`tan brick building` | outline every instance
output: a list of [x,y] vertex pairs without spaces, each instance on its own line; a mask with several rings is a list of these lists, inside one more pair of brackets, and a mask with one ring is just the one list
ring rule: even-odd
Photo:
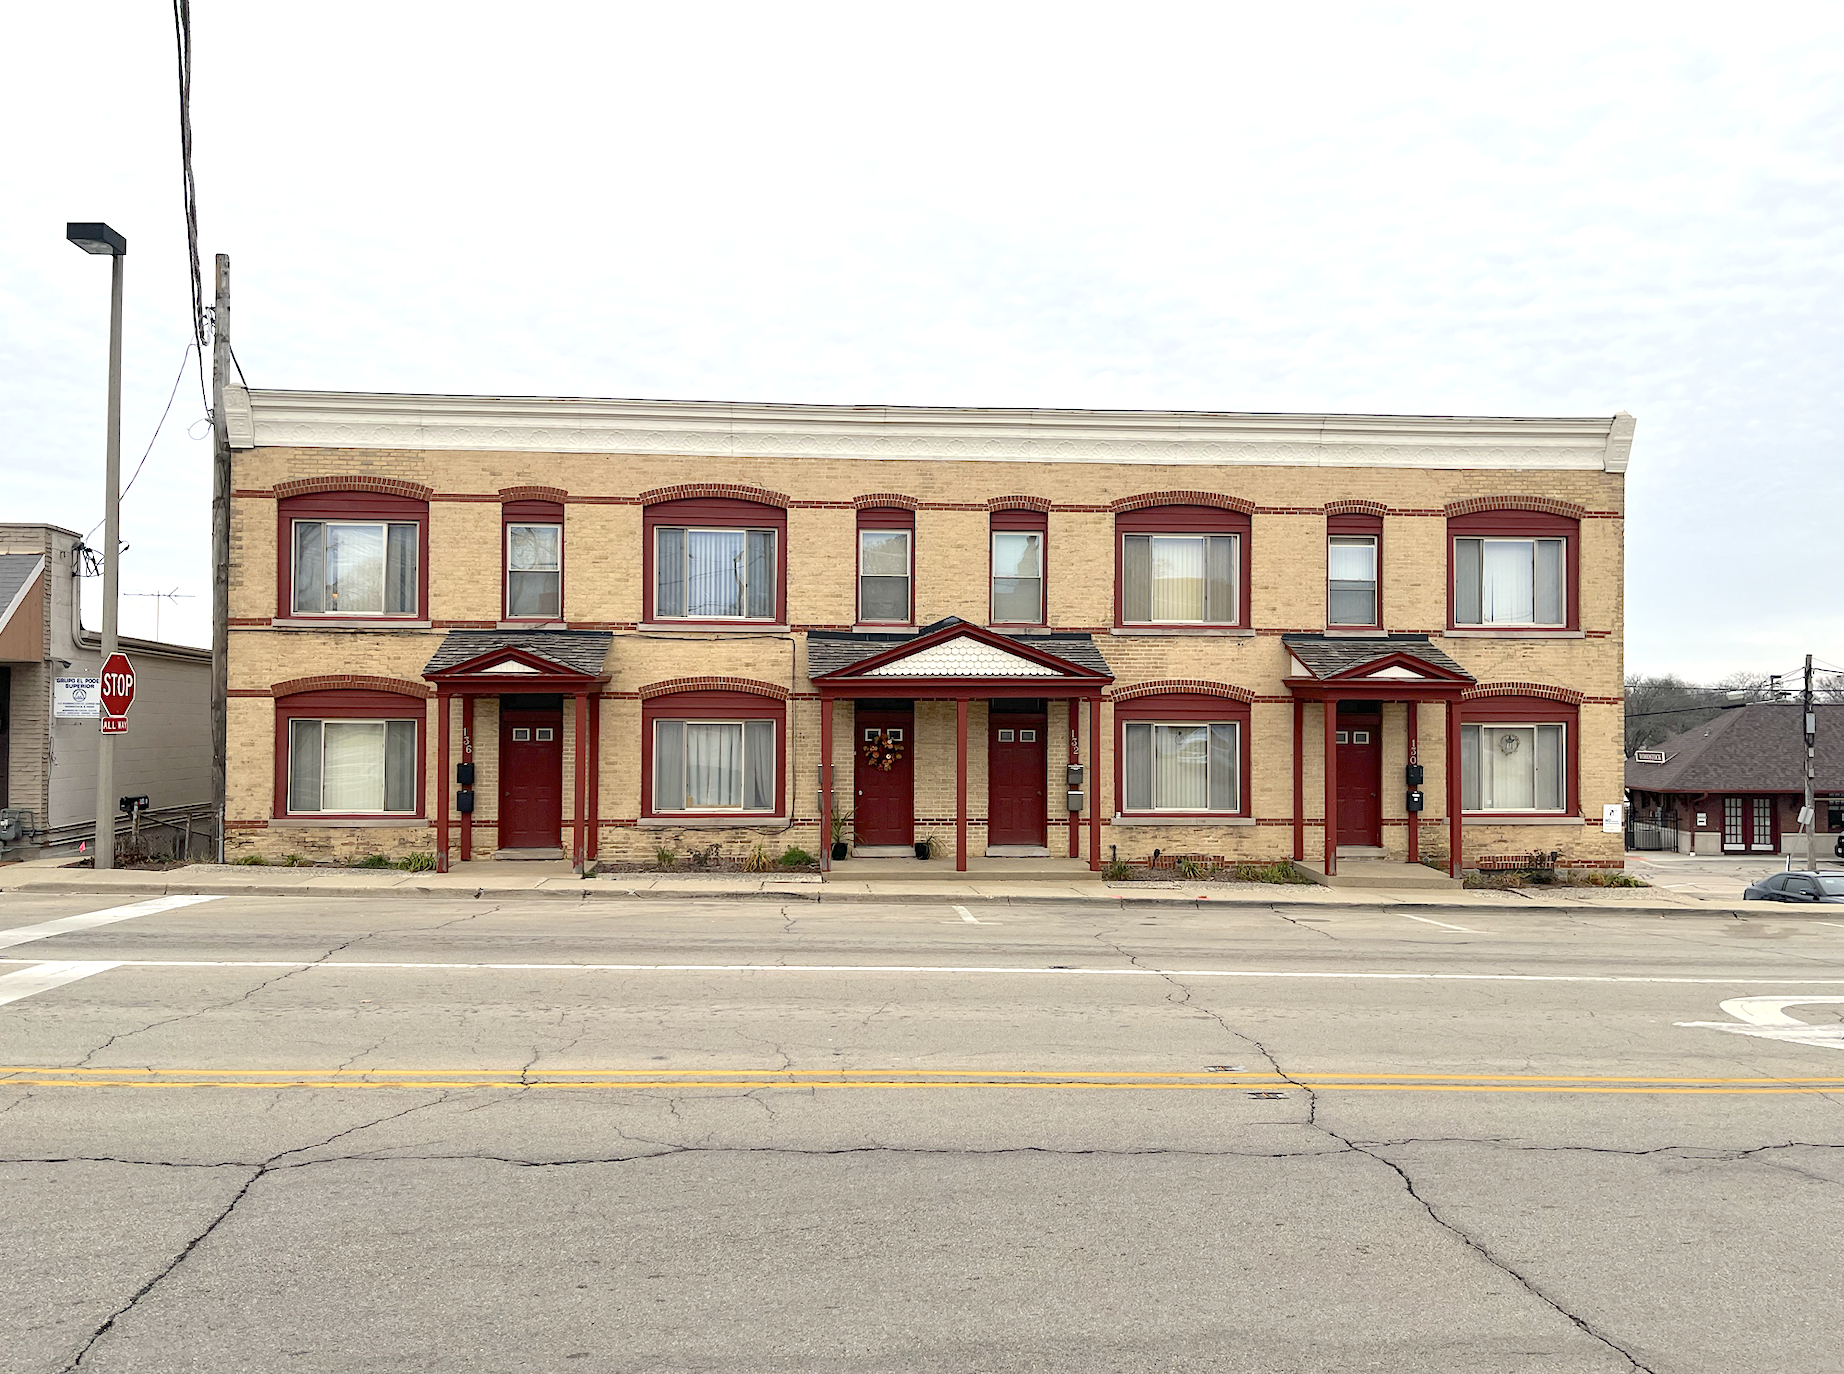
[[906,852],[924,838],[947,864],[990,853],[1140,859],[1155,851],[1336,866],[1339,852],[1470,867],[1495,856],[1557,850],[1570,862],[1620,864],[1621,838],[1601,831],[1602,805],[1622,800],[1623,505],[1632,418],[1510,419],[875,408],[231,391],[225,400],[234,445],[228,834],[231,851],[328,856],[439,851],[445,862],[512,851],[645,859],[661,847],[824,851],[828,821],[841,815],[854,854]]

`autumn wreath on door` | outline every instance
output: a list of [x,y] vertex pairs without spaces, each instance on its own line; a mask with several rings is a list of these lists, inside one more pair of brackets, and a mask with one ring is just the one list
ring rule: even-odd
[[905,747],[902,738],[893,738],[889,731],[880,730],[867,736],[862,745],[862,755],[871,766],[885,772],[890,771],[903,755]]

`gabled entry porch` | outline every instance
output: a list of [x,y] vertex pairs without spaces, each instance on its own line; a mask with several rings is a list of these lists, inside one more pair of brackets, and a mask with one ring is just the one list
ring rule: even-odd
[[[1113,676],[1087,634],[1006,635],[951,617],[908,635],[813,632],[808,639],[809,675],[821,699],[821,763],[818,777],[822,835],[829,835],[834,814],[849,815],[861,853],[895,856],[911,848],[930,819],[951,821],[956,872],[971,872],[973,831],[980,831],[986,860],[1050,858],[1052,829],[1066,833],[1068,857],[1081,858],[1080,816],[1089,819],[1088,869],[1100,871],[1101,781],[1095,768],[1102,692]],[[835,717],[851,702],[851,791],[844,795],[834,754]],[[986,795],[976,817],[968,791],[976,763],[983,764]],[[933,708],[950,703],[953,710],[952,755],[947,751],[946,722]],[[1088,718],[1086,755],[1080,723],[1086,702]],[[974,717],[983,718],[982,740],[972,739]],[[1068,739],[1053,748],[1052,721]],[[830,850],[822,856],[822,869],[832,869]],[[939,817],[949,796],[952,816]]]

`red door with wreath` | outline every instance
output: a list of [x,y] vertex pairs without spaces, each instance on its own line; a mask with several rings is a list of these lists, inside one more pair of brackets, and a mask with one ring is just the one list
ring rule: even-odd
[[913,775],[914,709],[912,702],[898,703],[858,703],[855,713],[854,746],[855,754],[853,816],[849,832],[858,846],[913,844]]

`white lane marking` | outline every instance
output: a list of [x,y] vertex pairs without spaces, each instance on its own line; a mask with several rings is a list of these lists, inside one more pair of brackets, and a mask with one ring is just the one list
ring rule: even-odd
[[47,961],[4,975],[0,975],[0,1005],[4,1005],[118,966],[114,961]]
[[1446,930],[1464,933],[1482,933],[1472,929],[1450,924],[1429,918],[1405,914],[1407,919],[1438,926]]
[[981,923],[964,905],[953,905],[952,908],[961,918],[964,922],[977,924]]
[[116,922],[219,899],[217,895],[180,895],[157,898],[145,901],[57,919],[32,926],[0,931],[0,949],[75,931],[85,930]]
[[[1613,975],[1539,975],[1340,971],[1272,971],[1266,970],[965,966],[705,965],[691,964],[475,963],[293,960],[289,961],[118,960],[117,967],[158,968],[313,969],[427,971],[514,971],[660,973],[750,973],[931,974],[1023,976],[1030,975],[1135,977],[1200,977],[1319,980],[1448,981],[1508,981],[1542,983],[1753,985],[1807,987],[1844,985],[1844,977],[1824,978],[1765,977],[1747,973],[1718,977],[1677,977]],[[36,963],[30,960],[0,958],[0,965]]]
[[1721,1010],[1735,1018],[1734,1022],[1696,1022],[1674,1023],[1681,1027],[1710,1029],[1818,1047],[1844,1049],[1844,1024],[1814,1025],[1800,1021],[1785,1011],[1788,1006],[1844,1004],[1844,996],[1754,996],[1726,1000],[1720,1003]]

